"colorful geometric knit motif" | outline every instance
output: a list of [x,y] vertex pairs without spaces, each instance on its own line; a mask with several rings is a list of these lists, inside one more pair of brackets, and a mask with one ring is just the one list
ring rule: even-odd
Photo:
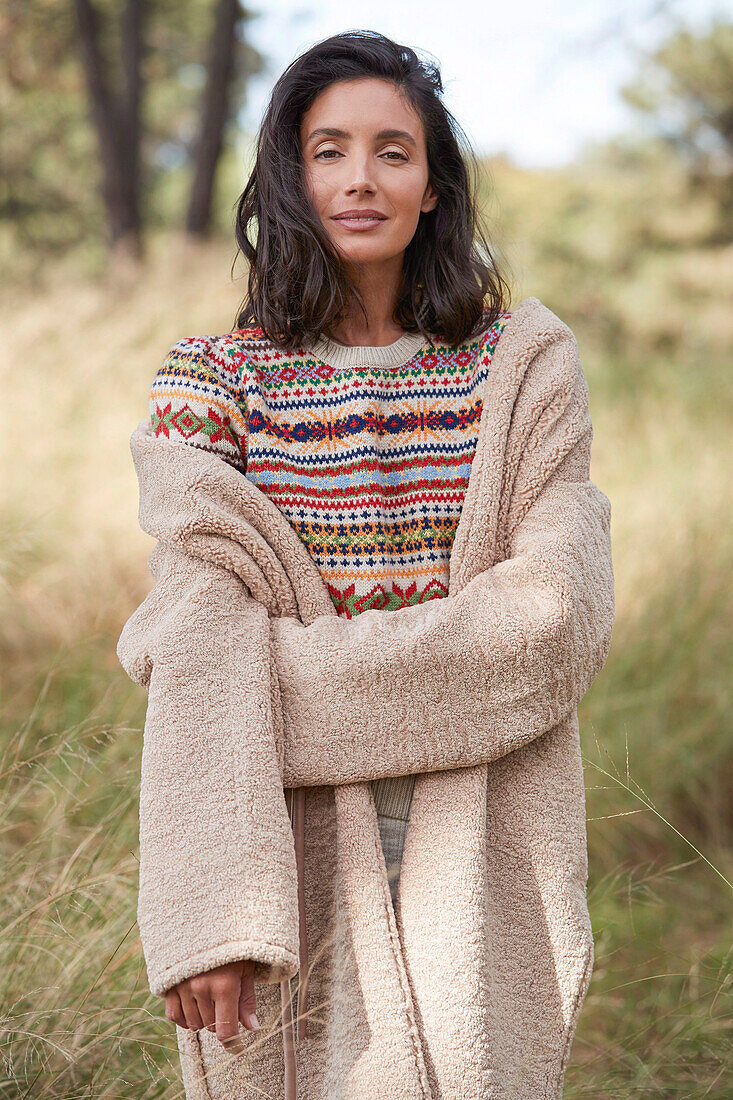
[[[450,555],[475,451],[482,408],[481,392],[497,342],[511,314],[503,313],[478,339],[458,346],[426,343],[402,365],[378,366],[379,349],[367,348],[347,366],[334,367],[303,347],[290,357],[273,346],[258,327],[218,335],[182,339],[169,351],[151,386],[150,414],[156,434],[176,437],[220,456],[259,486],[288,518],[318,566],[339,614],[351,617],[370,608],[389,610],[447,595]],[[395,905],[415,776],[395,776],[375,780],[371,783],[390,892]]]
[[335,368],[302,348],[288,356],[271,343],[260,328],[252,327],[224,334],[181,339],[170,349],[152,383],[149,408],[155,433],[181,439],[218,455],[253,481],[287,517],[319,568],[338,613],[350,618],[368,609],[391,610],[447,595],[450,551],[458,524],[478,437],[482,403],[480,396],[498,340],[511,314],[506,311],[477,339],[457,346],[427,342],[402,366],[351,365]]

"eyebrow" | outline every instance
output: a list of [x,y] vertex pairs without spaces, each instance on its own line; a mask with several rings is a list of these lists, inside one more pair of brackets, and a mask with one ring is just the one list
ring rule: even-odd
[[[375,136],[377,140],[388,139],[402,139],[417,149],[417,144],[415,140],[409,132],[398,129],[388,128],[380,130]],[[322,127],[316,129],[311,132],[307,140],[310,141],[316,136],[320,135],[341,138],[348,138],[351,136],[349,132],[336,127]]]

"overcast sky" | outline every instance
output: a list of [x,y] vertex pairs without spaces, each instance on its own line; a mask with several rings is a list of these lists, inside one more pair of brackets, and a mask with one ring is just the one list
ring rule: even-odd
[[707,26],[715,15],[733,19],[733,0],[560,0],[548,5],[547,0],[418,0],[371,0],[360,3],[342,0],[244,0],[256,16],[247,24],[249,41],[267,58],[266,72],[249,82],[249,99],[240,116],[244,129],[256,133],[274,81],[293,59],[320,39],[345,30],[373,29],[432,56],[440,64],[445,91],[444,100],[480,155],[503,151],[524,167],[554,166],[570,161],[586,140],[602,139],[638,124],[633,113],[619,99],[618,88],[636,74],[640,57],[661,42],[678,20],[695,29]]

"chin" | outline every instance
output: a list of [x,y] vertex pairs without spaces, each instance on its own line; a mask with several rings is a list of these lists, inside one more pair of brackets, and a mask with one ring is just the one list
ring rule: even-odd
[[376,242],[363,242],[350,242],[347,248],[343,242],[334,242],[335,246],[346,261],[362,263],[371,263],[388,261],[405,250],[398,247],[386,247],[382,241],[377,247]]

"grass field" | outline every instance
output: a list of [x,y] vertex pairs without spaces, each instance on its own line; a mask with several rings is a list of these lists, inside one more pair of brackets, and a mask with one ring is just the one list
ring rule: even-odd
[[[147,986],[135,921],[138,781],[146,694],[126,678],[114,650],[121,625],[151,585],[144,560],[154,544],[137,527],[137,483],[128,447],[130,431],[147,412],[147,389],[165,351],[181,336],[230,329],[245,286],[230,280],[231,242],[192,248],[164,235],[153,238],[146,271],[132,281],[83,278],[64,268],[48,269],[43,291],[7,293],[1,309],[6,355],[1,371],[6,417],[2,432],[0,643],[4,696],[0,743],[3,927],[0,937],[2,1007],[0,1098],[182,1097],[174,1030]],[[732,811],[733,792],[730,727],[731,522],[726,485],[730,407],[724,388],[725,352],[697,343],[618,348],[591,308],[576,317],[576,288],[566,286],[517,250],[522,275],[513,302],[534,293],[574,327],[588,378],[595,432],[592,477],[611,499],[617,613],[611,655],[580,710],[587,793],[590,868],[589,897],[597,957],[566,1078],[566,1100],[645,1097],[720,1100],[730,1096]],[[701,300],[718,317],[722,271],[703,267],[683,269],[712,288]],[[651,322],[657,298],[650,292],[644,321]],[[677,305],[686,309],[686,287],[680,286]]]

